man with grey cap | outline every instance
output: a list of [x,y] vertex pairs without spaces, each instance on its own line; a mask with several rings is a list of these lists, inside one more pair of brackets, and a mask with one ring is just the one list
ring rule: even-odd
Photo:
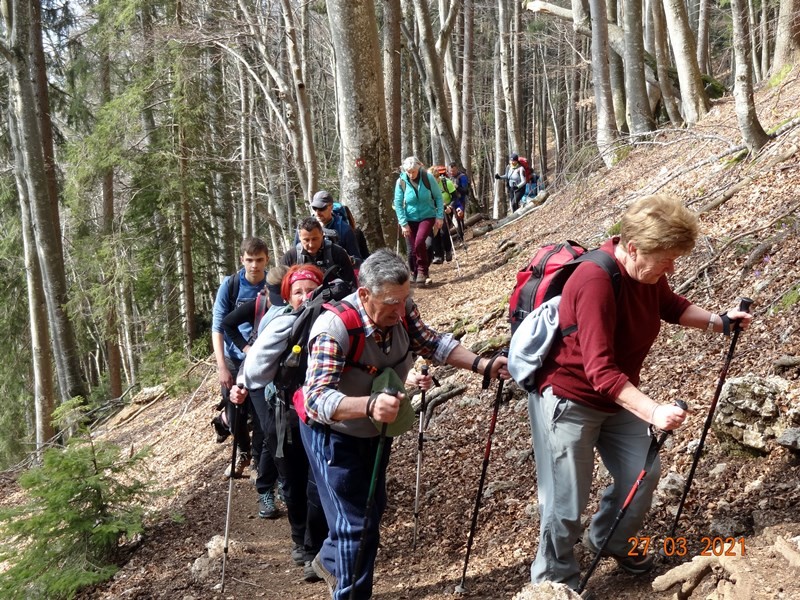
[[[357,267],[362,261],[355,235],[349,223],[345,221],[342,217],[334,212],[334,200],[331,194],[325,190],[320,190],[314,194],[310,206],[314,215],[324,229],[334,232],[337,239],[330,240],[343,248],[350,257],[353,265]],[[326,237],[330,237],[327,231],[324,231]]]

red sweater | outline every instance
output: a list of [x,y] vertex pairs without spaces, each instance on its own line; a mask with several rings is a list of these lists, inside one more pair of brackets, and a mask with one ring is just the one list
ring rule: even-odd
[[[577,323],[577,332],[555,342],[538,376],[537,382],[540,390],[551,385],[555,394],[602,411],[615,412],[622,408],[614,402],[627,381],[639,386],[641,367],[660,330],[661,320],[674,324],[690,304],[688,300],[672,292],[664,275],[656,284],[643,284],[631,278],[621,263],[617,261],[621,274],[619,297],[615,299],[610,277],[600,266],[590,262],[581,263],[565,284],[559,309],[559,322],[562,329]],[[601,246],[602,250],[614,256],[614,240],[608,240]]]

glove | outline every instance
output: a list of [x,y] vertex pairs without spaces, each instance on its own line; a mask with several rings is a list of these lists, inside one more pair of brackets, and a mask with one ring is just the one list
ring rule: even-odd
[[494,177],[497,181],[498,180],[502,177],[499,174],[495,173]]

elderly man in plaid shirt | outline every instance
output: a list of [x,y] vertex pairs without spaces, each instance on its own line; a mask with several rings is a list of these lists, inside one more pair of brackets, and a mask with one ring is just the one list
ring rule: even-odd
[[[386,504],[385,476],[391,438],[387,438],[377,480],[375,503],[367,521],[367,530],[363,531],[366,504],[379,441],[379,432],[369,417],[381,423],[393,423],[397,417],[403,396],[372,392],[374,372],[359,368],[345,368],[350,341],[345,325],[336,313],[326,310],[315,323],[309,337],[309,362],[304,391],[308,422],[301,425],[301,432],[329,527],[329,535],[312,564],[317,572],[329,585],[332,597],[337,600],[349,598],[354,584],[356,599],[371,598],[374,565],[378,547],[380,519]],[[491,364],[491,377],[509,377],[504,356],[492,361],[478,356],[466,349],[450,334],[439,334],[424,324],[410,295],[410,275],[403,259],[390,250],[382,249],[371,255],[360,268],[358,291],[344,299],[358,311],[364,331],[364,349],[358,362],[379,369],[392,367],[401,379],[426,387],[431,381],[415,374],[409,377],[414,353],[439,364],[444,363],[482,373]],[[354,574],[354,563],[364,533],[364,567]]]

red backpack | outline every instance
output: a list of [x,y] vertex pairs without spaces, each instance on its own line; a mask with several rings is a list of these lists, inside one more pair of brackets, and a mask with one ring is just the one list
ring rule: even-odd
[[524,268],[517,273],[515,286],[509,300],[509,320],[513,334],[524,318],[544,302],[560,294],[566,281],[580,262],[590,261],[602,267],[611,278],[615,296],[619,293],[620,272],[615,259],[604,251],[597,249],[589,251],[579,243],[569,240],[563,243],[543,245]]
[[518,157],[518,163],[523,167],[525,176],[525,183],[530,182],[533,173],[527,158],[523,157]]

